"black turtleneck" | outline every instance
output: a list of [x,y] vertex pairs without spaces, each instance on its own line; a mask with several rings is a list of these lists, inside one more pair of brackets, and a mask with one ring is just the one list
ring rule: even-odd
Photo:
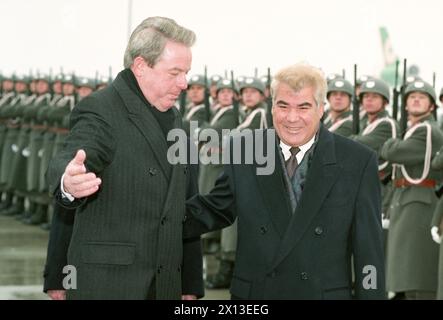
[[175,115],[172,108],[164,112],[160,111],[150,103],[143,94],[135,77],[132,71],[128,68],[122,71],[121,74],[124,80],[133,92],[144,102],[155,118],[160,126],[166,139],[168,132],[174,128]]

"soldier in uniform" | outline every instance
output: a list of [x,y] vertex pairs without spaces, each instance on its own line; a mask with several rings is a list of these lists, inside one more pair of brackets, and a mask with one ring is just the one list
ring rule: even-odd
[[360,101],[367,116],[367,122],[366,126],[361,128],[360,134],[356,136],[350,136],[355,140],[367,146],[376,152],[379,156],[379,177],[382,184],[382,196],[383,202],[382,211],[385,216],[389,207],[390,199],[392,194],[391,181],[391,176],[392,168],[388,161],[380,157],[381,148],[388,139],[398,137],[399,133],[399,127],[395,120],[391,118],[385,109],[389,102],[390,92],[388,85],[383,80],[376,79],[363,82],[360,92]]
[[329,103],[329,112],[323,123],[328,130],[337,134],[348,137],[352,134],[352,120],[351,103],[354,89],[350,82],[341,78],[336,78],[328,82],[327,99]]
[[[8,109],[6,106],[10,104],[12,100],[15,96],[14,85],[14,80],[12,76],[4,76],[1,83],[2,89],[2,95],[0,101],[0,169],[1,167],[1,162],[3,147],[7,131],[7,117],[4,111]],[[11,205],[12,197],[12,193],[4,192],[6,188],[4,184],[0,184],[0,200],[2,200],[0,206],[0,210],[7,208]],[[3,201],[2,199],[3,192],[5,194],[5,198]]]
[[24,146],[22,151],[23,161],[23,167],[18,167],[16,173],[17,179],[21,179],[25,180],[23,193],[29,202],[28,210],[20,217],[26,224],[38,224],[44,215],[43,212],[46,209],[39,203],[38,180],[40,169],[40,162],[39,151],[42,145],[45,128],[44,124],[38,116],[39,111],[50,103],[52,97],[50,93],[50,88],[51,82],[48,75],[39,74],[36,79],[36,92],[37,96],[32,104],[28,106],[24,112],[23,117],[22,129],[24,142]]
[[96,86],[95,80],[85,77],[79,77],[77,78],[76,79],[76,89],[77,101],[81,101],[84,98],[88,96],[95,90]]
[[200,75],[193,75],[188,82],[187,96],[190,102],[186,107],[183,117],[183,125],[189,137],[190,135],[190,121],[197,121],[199,127],[207,122],[208,117],[207,112],[205,108],[204,102],[206,85],[204,76]]
[[[48,186],[45,175],[50,159],[54,157],[61,150],[69,132],[69,126],[70,114],[76,103],[76,80],[73,74],[68,74],[63,77],[62,86],[63,97],[57,101],[55,105],[48,109],[46,113],[42,115],[45,119],[48,125],[48,131],[44,138],[42,154],[42,159],[40,169],[40,190],[44,195],[43,200],[45,204],[49,205],[52,203],[52,199],[47,196]],[[42,218],[43,221],[48,219]]]
[[396,138],[388,140],[380,151],[383,158],[395,164],[394,189],[389,215],[390,219],[388,238],[387,263],[387,290],[394,292],[405,292],[406,299],[435,299],[437,287],[438,247],[432,240],[429,230],[433,213],[437,202],[437,198],[434,192],[437,180],[441,177],[441,173],[431,168],[431,159],[443,145],[443,134],[440,130],[433,116],[432,112],[436,105],[436,95],[434,89],[427,82],[416,80],[405,88],[406,108],[408,114],[409,126],[403,138]]
[[[52,201],[53,200],[48,191],[48,187],[47,182],[44,176],[50,160],[53,155],[54,142],[56,137],[57,126],[64,114],[69,113],[71,108],[70,104],[73,103],[73,93],[75,89],[72,83],[67,84],[65,90],[68,98],[64,98],[64,91],[63,89],[65,80],[63,74],[58,74],[53,81],[52,86],[53,95],[49,103],[39,108],[36,119],[44,128],[41,148],[38,152],[38,156],[40,159],[40,166],[37,170],[38,178],[38,198],[39,203],[48,208],[46,214],[47,218],[43,214],[39,217],[42,221],[47,220],[49,221],[42,224],[42,228],[46,230],[50,228],[50,217],[53,210]],[[34,220],[38,220],[39,215],[35,215]],[[67,105],[68,112],[62,107]],[[68,76],[67,78],[73,80],[73,76]],[[64,101],[59,105],[58,101]],[[61,109],[56,107],[61,105]]]
[[[267,129],[267,124],[266,111],[268,106],[264,103],[265,95],[265,84],[259,79],[250,77],[246,77],[240,86],[240,93],[244,105],[241,114],[241,124],[236,128],[239,130]],[[206,287],[210,289],[229,288],[233,274],[237,241],[237,221],[230,226],[225,228],[221,231],[220,248],[220,262],[217,271],[214,275],[208,277],[206,283]]]
[[4,185],[5,189],[7,193],[6,198],[7,205],[5,207],[0,213],[6,215],[10,216],[22,213],[24,210],[24,197],[19,195],[15,197],[15,203],[12,199],[15,194],[15,189],[17,185],[13,173],[15,168],[11,168],[11,163],[14,167],[18,165],[15,161],[16,155],[21,159],[18,154],[19,148],[17,144],[20,132],[21,118],[24,106],[27,104],[29,96],[29,78],[25,76],[21,75],[13,77],[15,81],[14,86],[16,94],[12,100],[6,105],[2,107],[2,116],[7,119],[6,124],[7,129],[3,146],[2,154],[0,180],[0,184]]

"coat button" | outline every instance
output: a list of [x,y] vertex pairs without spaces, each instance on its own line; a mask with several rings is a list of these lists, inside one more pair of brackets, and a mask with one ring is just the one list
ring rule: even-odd
[[319,226],[315,228],[315,233],[316,235],[320,235],[324,232],[323,231],[322,227],[319,227]]
[[265,234],[267,232],[267,228],[263,226],[261,227],[260,228],[260,232],[261,234]]
[[188,171],[188,166],[185,166],[184,169],[184,174],[186,175]]
[[167,219],[167,217],[165,216],[163,217],[162,217],[160,222],[162,226],[163,225],[166,223]]
[[300,275],[302,280],[308,280],[308,274],[305,272],[301,272],[301,274]]
[[187,218],[187,215],[185,214],[182,221],[183,223],[186,222]]
[[149,170],[148,171],[151,176],[153,176],[157,174],[157,169],[155,168],[149,168]]
[[157,272],[159,274],[160,274],[162,270],[162,269],[163,268],[161,264],[159,267],[158,265]]

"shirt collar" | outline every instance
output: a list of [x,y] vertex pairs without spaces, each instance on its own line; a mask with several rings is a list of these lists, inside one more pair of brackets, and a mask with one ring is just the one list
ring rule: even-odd
[[[305,144],[297,147],[301,150],[296,154],[297,162],[300,164],[304,157],[306,153],[312,146],[314,144],[316,135],[314,134],[312,138]],[[286,161],[290,158],[291,154],[290,149],[292,147],[286,144],[282,141],[280,139],[280,147],[284,156],[285,161]]]

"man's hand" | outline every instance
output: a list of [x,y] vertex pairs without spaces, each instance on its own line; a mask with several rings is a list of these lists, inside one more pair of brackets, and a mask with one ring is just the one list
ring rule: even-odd
[[66,291],[64,290],[48,290],[47,293],[51,300],[66,300]]
[[386,230],[390,229],[389,228],[390,222],[389,218],[386,218],[385,214],[383,212],[382,214],[382,228]]
[[70,194],[75,198],[81,198],[89,196],[97,192],[101,183],[101,179],[97,178],[95,174],[91,172],[87,173],[84,163],[86,159],[86,155],[85,151],[80,149],[77,152],[74,158],[70,161],[65,170],[64,174],[63,187],[64,191]]
[[439,228],[435,226],[431,228],[431,234],[434,241],[439,244],[442,242],[442,237],[439,233]]
[[197,296],[193,295],[182,295],[182,300],[197,300]]

